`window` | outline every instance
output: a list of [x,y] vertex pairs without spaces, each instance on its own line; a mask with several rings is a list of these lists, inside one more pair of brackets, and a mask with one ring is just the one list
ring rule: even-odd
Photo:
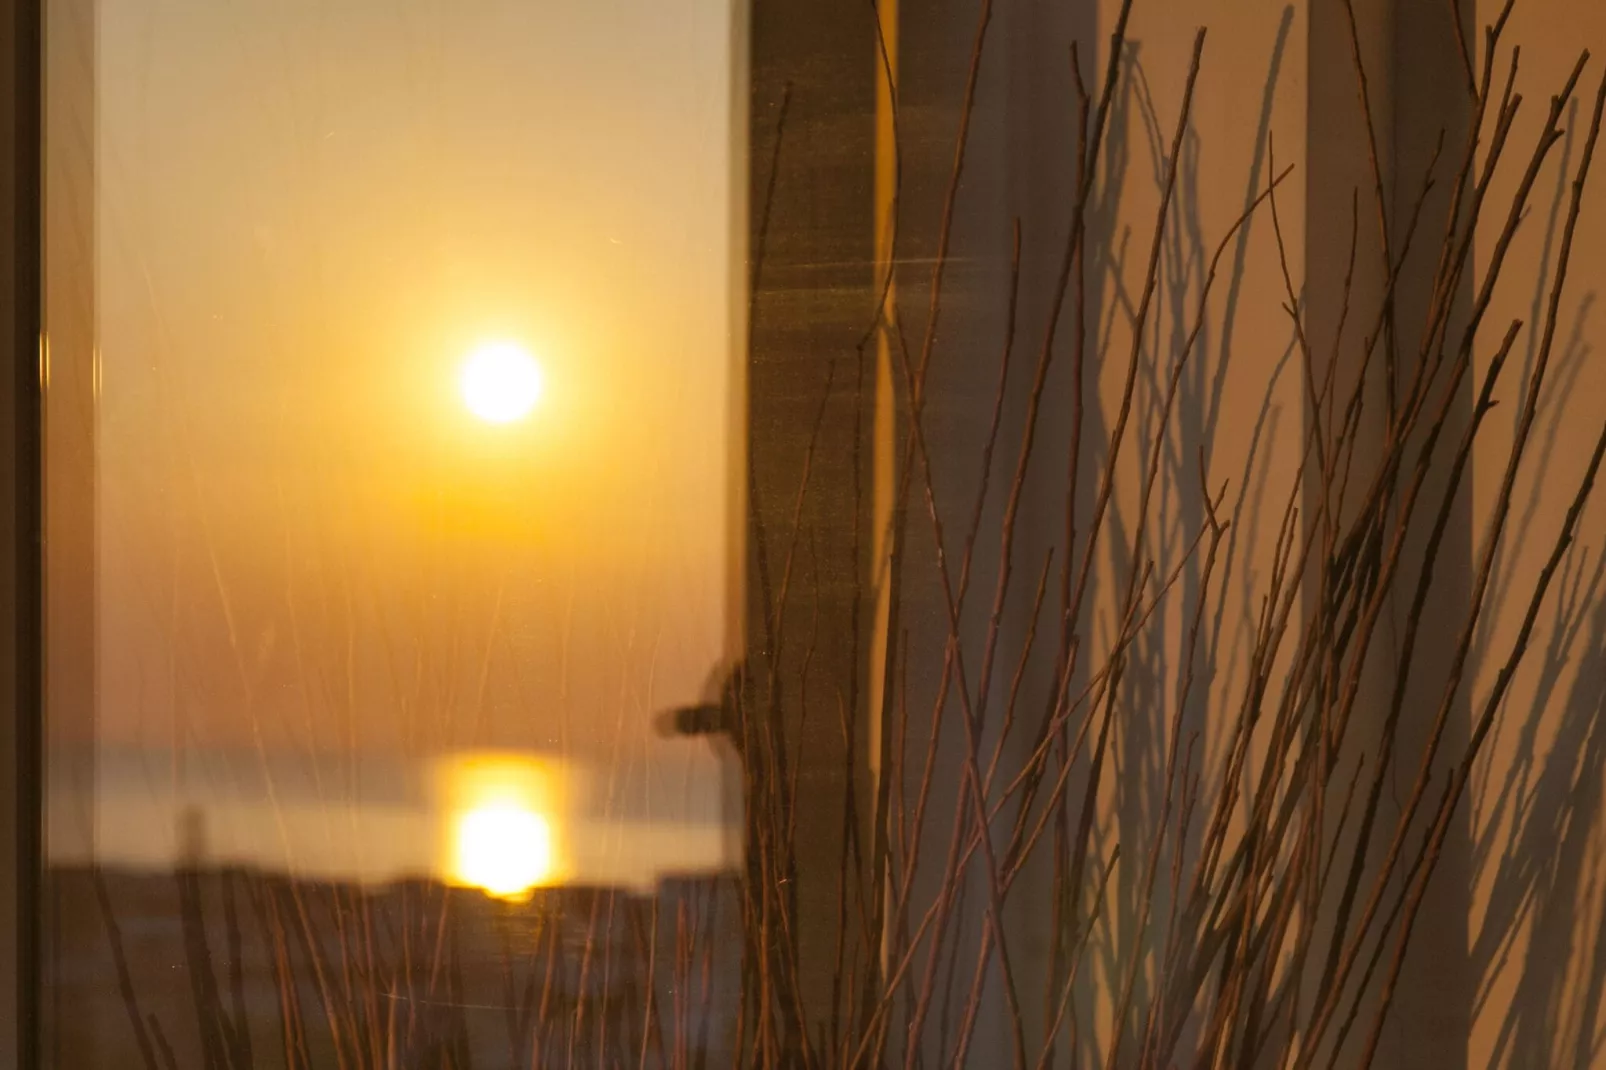
[[741,854],[740,768],[731,747],[694,712],[717,709],[742,652],[742,402],[746,158],[739,12],[726,0],[570,5],[52,3],[47,6],[47,452],[46,881],[55,916],[46,947],[46,1057],[60,1067],[128,1066],[131,1052],[183,1065],[430,1065],[614,1058],[669,1043],[654,1021],[671,1001],[685,1025],[677,1042],[699,1060],[729,1044],[736,896]]

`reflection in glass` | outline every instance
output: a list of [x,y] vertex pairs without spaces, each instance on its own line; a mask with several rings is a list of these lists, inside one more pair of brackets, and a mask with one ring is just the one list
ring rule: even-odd
[[[93,454],[92,510],[56,523],[54,541],[92,532],[93,605],[54,604],[93,633],[93,700],[78,717],[63,673],[52,681],[51,871],[62,895],[91,905],[61,921],[93,935],[62,942],[50,983],[75,1020],[53,1040],[62,1066],[130,1066],[130,1051],[173,1049],[179,1065],[370,1065],[438,1065],[443,1048],[507,1051],[507,1024],[460,1008],[497,1005],[521,1023],[526,1001],[501,994],[509,940],[522,949],[511,968],[560,1002],[598,997],[596,1015],[638,1015],[662,943],[714,913],[739,865],[728,765],[708,739],[666,738],[652,727],[659,712],[706,701],[705,684],[739,656],[730,496],[743,460],[733,431],[739,155],[730,0],[624,1],[605,5],[215,2],[59,3],[53,16],[52,55],[89,48],[76,84],[93,102],[85,128],[52,117],[57,143],[87,130],[87,183],[52,175],[52,202],[80,205],[96,236],[74,267],[93,299],[95,346],[57,352],[62,365],[98,360],[94,411],[74,432]],[[518,1027],[517,1046],[585,1052],[597,1037],[574,1018]],[[249,1045],[280,1045],[266,1064],[245,1057]],[[56,477],[58,502],[78,492]],[[65,556],[51,581],[66,591]]]

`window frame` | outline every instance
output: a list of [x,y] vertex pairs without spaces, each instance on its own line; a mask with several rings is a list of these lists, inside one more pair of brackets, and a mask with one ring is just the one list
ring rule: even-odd
[[42,241],[42,0],[0,0],[0,98],[10,102],[0,123],[0,228],[0,330],[6,340],[9,373],[0,380],[0,433],[5,437],[3,491],[9,502],[0,526],[5,564],[0,599],[0,688],[4,694],[0,725],[0,832],[5,858],[0,864],[0,908],[4,914],[0,943],[0,1068],[38,1066],[41,1034],[40,934],[42,871],[43,730]]

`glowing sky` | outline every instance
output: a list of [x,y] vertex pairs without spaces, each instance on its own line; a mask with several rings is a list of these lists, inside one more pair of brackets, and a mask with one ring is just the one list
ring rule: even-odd
[[[98,425],[100,734],[104,743],[182,752],[262,740],[274,751],[555,745],[624,759],[645,747],[654,710],[697,699],[726,652],[732,433],[734,175],[730,12],[724,0],[298,2],[294,0],[101,4],[98,60],[97,301],[104,381]],[[463,357],[482,338],[509,339],[541,356],[541,403],[527,418],[500,425],[473,419],[459,396]]]

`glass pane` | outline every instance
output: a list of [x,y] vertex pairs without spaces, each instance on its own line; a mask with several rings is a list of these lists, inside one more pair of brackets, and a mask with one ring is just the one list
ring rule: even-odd
[[720,1005],[735,943],[707,938],[735,920],[731,882],[740,862],[738,775],[721,737],[664,733],[665,711],[716,704],[740,651],[740,338],[746,171],[733,0],[615,0],[585,4],[155,0],[102,4],[63,0],[50,4],[52,249],[50,851],[60,930],[51,975],[56,1065],[119,1068],[171,1046],[178,1066],[516,1065],[645,1050],[649,1007],[668,990],[704,1048],[722,1045],[735,1012]]

